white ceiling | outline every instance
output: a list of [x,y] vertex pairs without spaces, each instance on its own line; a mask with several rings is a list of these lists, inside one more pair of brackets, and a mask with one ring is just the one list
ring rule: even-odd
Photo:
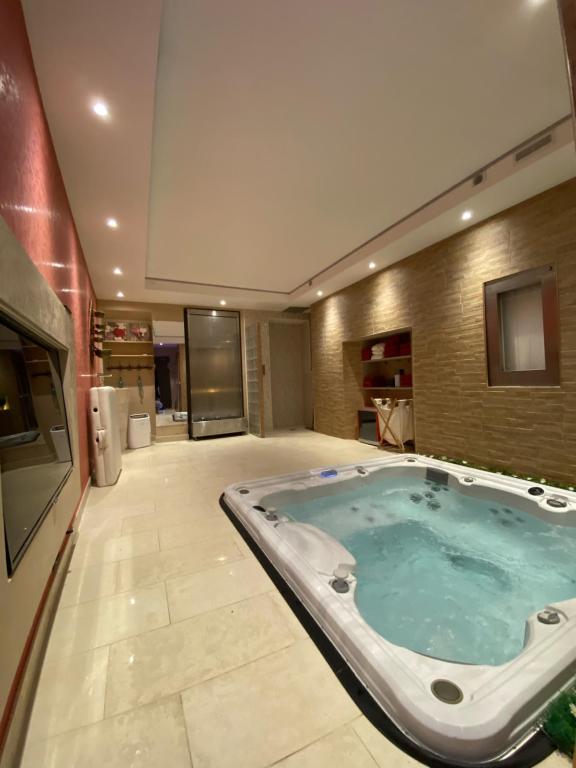
[[[111,299],[120,288],[131,301],[165,301],[210,305],[224,297],[230,306],[278,308],[315,301],[318,287],[327,292],[365,276],[367,252],[381,267],[462,227],[457,213],[464,202],[476,205],[474,222],[576,174],[576,159],[565,130],[542,154],[473,190],[467,185],[435,212],[434,222],[413,218],[410,225],[345,259],[347,254],[468,175],[566,115],[571,110],[555,0],[506,0],[410,2],[403,0],[295,0],[290,3],[244,0],[158,0],[24,0],[24,7],[45,106],[81,240],[98,296]],[[108,101],[111,120],[99,121],[88,108],[95,97]],[[115,232],[103,225],[107,216],[115,216],[121,224]],[[124,277],[113,276],[113,267],[122,266]],[[327,269],[310,287],[305,283]]]

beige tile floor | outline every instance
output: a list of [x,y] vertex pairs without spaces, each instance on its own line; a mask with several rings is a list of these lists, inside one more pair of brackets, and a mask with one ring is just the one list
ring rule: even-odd
[[[252,554],[218,506],[219,494],[228,483],[315,467],[341,464],[378,456],[374,448],[309,432],[281,434],[264,440],[247,436],[200,442],[164,443],[124,454],[124,469],[116,487],[91,489],[51,634],[21,765],[27,768],[265,768],[408,768],[419,764],[392,745],[362,716]],[[547,768],[567,768],[567,762],[555,754],[545,762]]]

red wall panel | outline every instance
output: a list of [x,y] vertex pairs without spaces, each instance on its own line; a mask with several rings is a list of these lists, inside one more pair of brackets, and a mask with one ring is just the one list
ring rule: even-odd
[[87,393],[92,381],[83,375],[91,372],[88,332],[89,303],[94,299],[94,292],[77,233],[43,109],[22,10],[19,0],[0,0],[0,212],[34,263],[59,297],[71,310],[74,324],[77,377],[81,480],[84,487],[89,475],[87,416]]

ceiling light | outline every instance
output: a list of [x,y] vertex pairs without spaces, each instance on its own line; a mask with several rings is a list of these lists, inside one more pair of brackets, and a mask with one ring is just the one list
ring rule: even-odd
[[225,306],[227,302],[225,301],[227,300],[220,300],[220,302],[219,302],[221,306]]
[[371,261],[368,266],[371,270],[376,268],[376,263],[372,261]]
[[124,298],[124,293],[122,291],[118,291],[116,295],[118,299],[119,298]]
[[319,297],[323,296],[323,292],[322,290],[318,290],[317,292],[317,296]]
[[114,218],[110,217],[112,218],[107,218],[106,223],[107,227],[115,229],[118,228],[118,221]]
[[470,210],[465,210],[461,215],[461,219],[462,221],[466,221],[471,219],[474,213]]
[[123,273],[122,269],[118,267],[115,267],[113,271],[113,274],[118,275],[122,275]]
[[92,105],[92,111],[98,116],[104,119],[109,117],[110,114],[109,109],[106,103],[100,100],[97,100]]

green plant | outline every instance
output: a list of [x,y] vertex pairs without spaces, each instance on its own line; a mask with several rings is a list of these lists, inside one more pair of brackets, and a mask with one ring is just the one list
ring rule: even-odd
[[572,757],[575,749],[576,735],[576,687],[573,687],[559,694],[551,703],[544,714],[543,729],[558,749],[565,754]]
[[506,468],[496,468],[461,459],[449,457],[444,455],[428,454],[420,454],[423,456],[444,461],[472,469],[476,469],[523,480],[536,483],[540,485],[548,485],[573,492],[576,491],[576,482],[568,483],[556,480],[552,481],[538,475],[528,475],[510,470]]

